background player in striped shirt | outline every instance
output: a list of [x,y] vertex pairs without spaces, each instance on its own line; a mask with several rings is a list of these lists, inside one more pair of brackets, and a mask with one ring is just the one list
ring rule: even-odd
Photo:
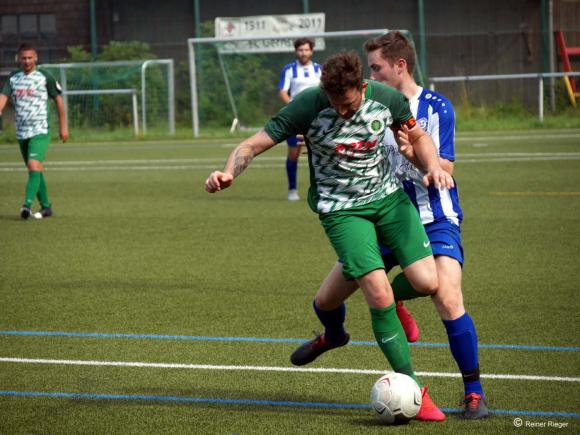
[[20,69],[11,73],[0,95],[0,117],[10,97],[15,108],[16,134],[24,161],[28,169],[28,179],[25,191],[25,199],[20,212],[20,218],[27,219],[31,214],[31,207],[34,200],[38,198],[41,208],[34,216],[39,218],[52,216],[52,210],[48,195],[44,174],[43,162],[50,142],[50,116],[49,97],[55,100],[57,106],[60,127],[58,132],[64,143],[68,138],[68,133],[60,86],[49,72],[36,68],[37,59],[37,53],[34,47],[28,44],[24,44],[19,47],[18,58]]
[[[314,44],[313,40],[306,38],[300,38],[294,41],[296,60],[284,67],[281,76],[278,86],[280,99],[286,104],[292,100],[296,95],[306,88],[319,85],[321,70],[320,65],[312,61]],[[288,180],[288,200],[293,201],[299,200],[299,196],[297,190],[297,168],[301,147],[304,143],[302,135],[287,138],[288,152],[286,163],[286,169]]]

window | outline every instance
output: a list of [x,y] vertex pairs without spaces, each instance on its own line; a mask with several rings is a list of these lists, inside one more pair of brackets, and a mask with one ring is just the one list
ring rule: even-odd
[[39,16],[39,22],[40,38],[43,40],[52,40],[56,35],[56,22],[55,15],[51,14],[44,14]]
[[22,14],[18,15],[6,15],[0,16],[0,41],[3,45],[14,44],[18,44],[24,42],[29,42],[39,44],[52,42],[56,35],[56,16],[53,14]]
[[30,43],[36,46],[39,58],[43,62],[51,60],[58,53],[54,46],[57,34],[55,14],[20,14],[18,15],[0,15],[0,65],[12,65],[16,58],[16,50],[19,45],[23,43]]
[[14,43],[18,41],[18,17],[15,15],[5,15],[0,18],[0,29],[1,41],[4,43]]
[[38,19],[37,15],[26,14],[19,16],[19,28],[20,40],[31,41],[37,40],[38,36]]

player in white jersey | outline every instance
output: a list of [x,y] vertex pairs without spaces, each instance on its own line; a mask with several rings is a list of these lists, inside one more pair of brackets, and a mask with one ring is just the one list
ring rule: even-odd
[[[294,41],[296,60],[284,67],[281,76],[278,86],[279,90],[279,96],[285,104],[289,103],[293,98],[306,88],[319,85],[321,73],[321,69],[320,65],[312,61],[314,42],[308,38],[300,38]],[[286,169],[288,181],[288,200],[293,201],[299,200],[299,196],[297,190],[297,171],[298,161],[302,145],[304,144],[303,137],[299,135],[287,138],[288,152],[286,163]]]
[[60,93],[60,87],[52,75],[46,71],[36,68],[37,56],[35,48],[28,44],[22,44],[18,51],[18,57],[20,69],[11,73],[0,95],[0,117],[10,97],[15,107],[16,134],[24,161],[28,169],[28,179],[25,191],[25,199],[20,212],[21,218],[26,219],[31,216],[31,206],[34,200],[38,198],[41,208],[39,213],[33,215],[38,218],[52,216],[52,210],[47,191],[42,165],[50,140],[50,117],[49,98],[54,99],[57,106],[60,125],[59,134],[64,143],[68,138],[68,133],[66,125],[63,102]]

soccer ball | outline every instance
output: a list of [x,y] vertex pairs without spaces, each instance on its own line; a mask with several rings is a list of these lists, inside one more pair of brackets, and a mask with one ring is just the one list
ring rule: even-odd
[[378,379],[371,389],[371,403],[376,417],[385,424],[404,423],[416,416],[420,408],[422,401],[421,391],[418,385],[411,377],[401,373],[392,372],[385,375]]

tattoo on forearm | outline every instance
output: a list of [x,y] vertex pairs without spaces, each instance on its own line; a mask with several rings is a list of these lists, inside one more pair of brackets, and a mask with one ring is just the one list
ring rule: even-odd
[[250,149],[240,149],[235,152],[234,158],[234,162],[233,173],[235,178],[242,173],[248,166],[251,161],[252,161],[254,157],[254,152]]

